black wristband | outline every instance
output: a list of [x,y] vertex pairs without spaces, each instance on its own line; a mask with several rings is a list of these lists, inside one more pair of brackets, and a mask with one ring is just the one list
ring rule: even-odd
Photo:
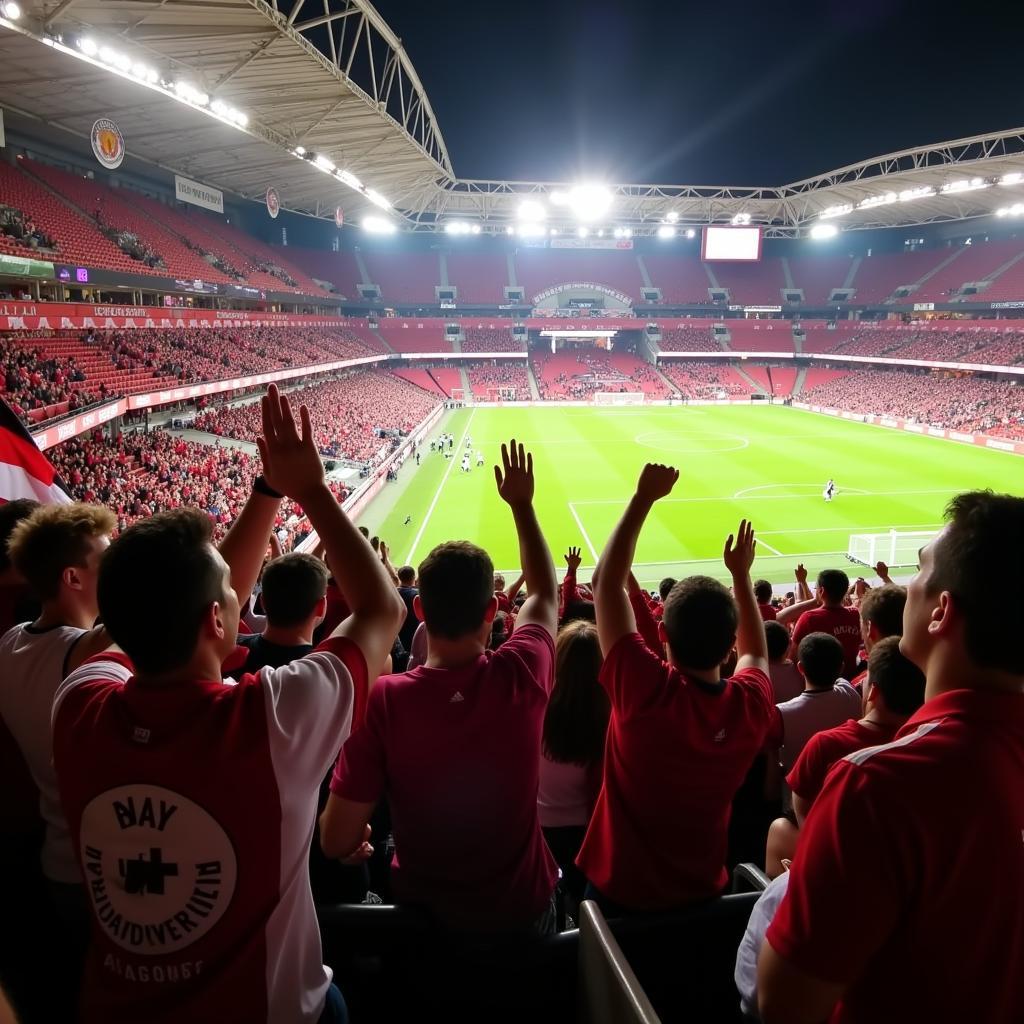
[[255,477],[253,484],[253,491],[274,499],[283,499],[284,495],[278,492],[269,486],[262,474]]

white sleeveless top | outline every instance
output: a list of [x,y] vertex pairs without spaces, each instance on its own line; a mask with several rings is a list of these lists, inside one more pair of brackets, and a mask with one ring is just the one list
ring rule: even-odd
[[67,824],[61,805],[53,766],[51,720],[54,698],[64,678],[66,660],[74,644],[86,631],[75,627],[57,626],[42,631],[34,630],[26,623],[12,628],[0,638],[0,714],[19,747],[40,793],[40,813],[45,825],[45,835],[41,853],[42,870],[48,880],[63,883],[82,883],[82,877],[73,851]]

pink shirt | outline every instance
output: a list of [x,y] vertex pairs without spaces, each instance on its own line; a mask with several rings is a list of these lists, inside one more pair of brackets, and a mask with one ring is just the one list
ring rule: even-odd
[[382,677],[371,691],[365,723],[342,747],[330,791],[350,801],[373,803],[386,794],[390,804],[396,849],[392,866],[393,889],[399,902],[423,905],[449,926],[478,930],[525,926],[544,911],[556,882],[556,867],[541,834],[537,805],[541,734],[548,696],[553,684],[554,644],[546,629],[524,624],[497,651],[486,651],[470,664],[454,670],[419,667],[410,672]]
[[594,774],[593,770],[584,765],[560,763],[552,761],[542,755],[540,761],[539,791],[537,800],[540,824],[545,828],[576,826],[587,826],[594,794],[592,781]]

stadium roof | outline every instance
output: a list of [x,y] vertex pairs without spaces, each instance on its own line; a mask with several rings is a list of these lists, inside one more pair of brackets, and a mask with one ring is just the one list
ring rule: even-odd
[[[247,198],[261,199],[270,185],[276,187],[286,208],[329,218],[340,205],[350,222],[369,214],[389,217],[405,230],[438,231],[454,220],[489,234],[515,230],[524,200],[543,208],[543,231],[575,232],[579,223],[569,205],[551,202],[572,189],[572,183],[458,180],[426,93],[401,42],[366,0],[20,0],[22,15],[15,21],[0,19],[0,101],[4,107],[85,137],[96,117],[111,117],[120,126],[132,155]],[[607,185],[610,206],[592,227],[640,234],[748,219],[774,237],[801,235],[821,221],[844,230],[918,225],[990,215],[1024,201],[1024,132],[1024,128],[905,150],[782,186]]]

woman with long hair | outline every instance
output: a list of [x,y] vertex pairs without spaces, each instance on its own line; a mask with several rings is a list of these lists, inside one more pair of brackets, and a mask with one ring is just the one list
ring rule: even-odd
[[539,818],[547,842],[561,870],[566,890],[575,905],[582,899],[586,881],[574,864],[601,786],[605,738],[610,712],[609,700],[598,679],[602,663],[597,631],[593,622],[579,619],[564,626],[556,637],[555,680],[543,724],[538,802]]

